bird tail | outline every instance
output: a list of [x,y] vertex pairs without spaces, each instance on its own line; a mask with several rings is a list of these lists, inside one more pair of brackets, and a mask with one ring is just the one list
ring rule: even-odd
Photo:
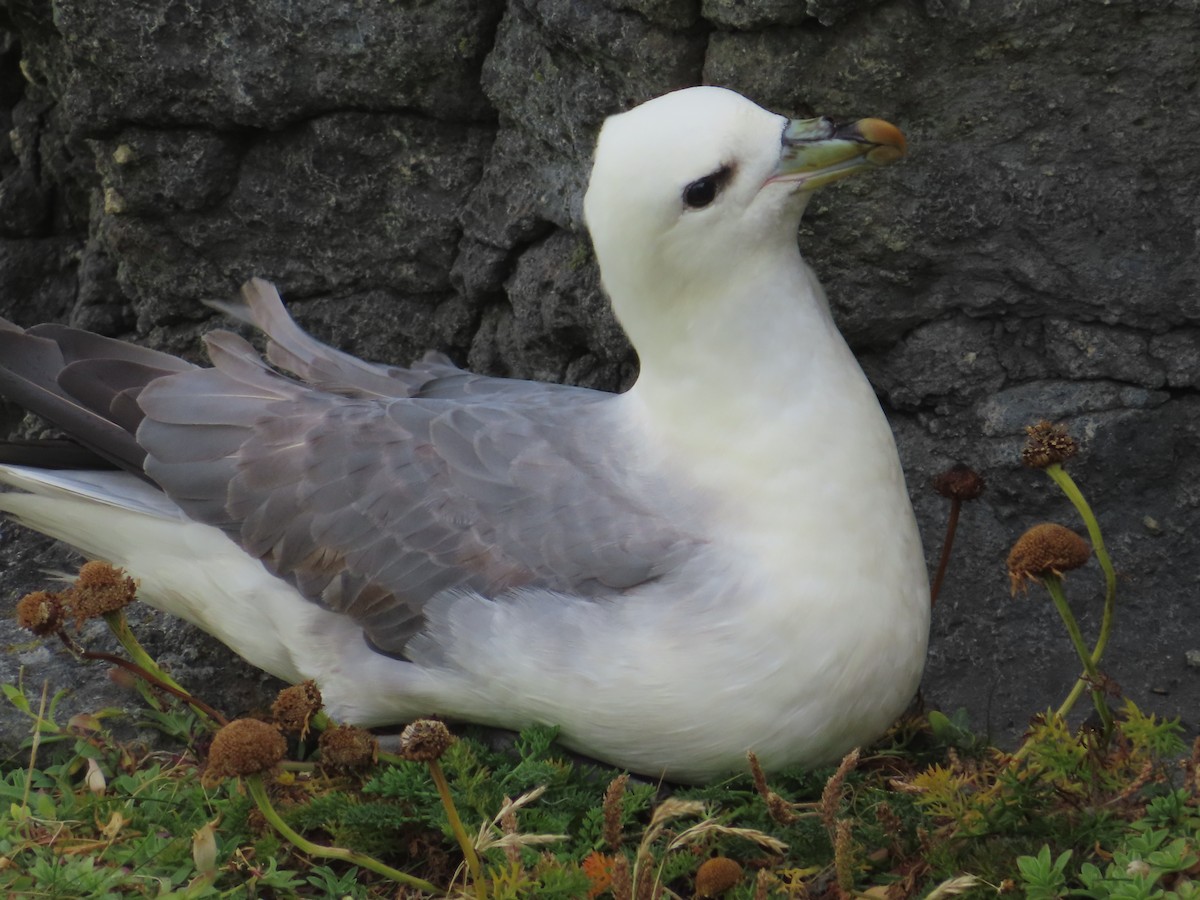
[[14,442],[0,449],[0,462],[55,468],[74,467],[99,468],[116,467],[140,473],[146,455],[133,438],[143,416],[136,398],[149,383],[163,376],[195,368],[191,364],[169,355],[65,326],[46,323],[26,330],[0,319],[0,395],[20,405],[72,436],[72,441]]

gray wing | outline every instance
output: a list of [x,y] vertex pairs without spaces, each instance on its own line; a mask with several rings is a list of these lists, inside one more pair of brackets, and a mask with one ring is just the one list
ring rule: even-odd
[[137,396],[144,417],[136,438],[147,454],[145,472],[193,517],[218,526],[309,598],[355,619],[378,650],[402,655],[407,641],[422,628],[422,611],[429,598],[453,588],[494,596],[525,585],[588,597],[611,595],[670,572],[696,543],[652,479],[627,469],[637,449],[614,413],[614,395],[582,389],[470,375],[437,358],[411,370],[372,366],[325,347],[303,333],[252,284],[243,316],[270,330],[269,358],[315,384],[294,380],[274,371],[237,335],[219,332],[207,337],[214,368],[186,371],[155,380]]

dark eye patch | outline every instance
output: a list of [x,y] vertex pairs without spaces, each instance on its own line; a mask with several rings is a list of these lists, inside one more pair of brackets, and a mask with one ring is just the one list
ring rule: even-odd
[[719,170],[694,181],[688,184],[684,189],[682,197],[685,207],[692,209],[701,209],[711,204],[730,176],[732,169],[728,166],[723,166]]

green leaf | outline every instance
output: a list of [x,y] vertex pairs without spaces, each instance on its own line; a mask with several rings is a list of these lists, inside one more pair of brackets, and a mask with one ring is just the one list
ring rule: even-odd
[[33,714],[28,700],[20,689],[13,685],[9,684],[0,684],[0,688],[4,693],[9,702],[20,711],[31,717]]

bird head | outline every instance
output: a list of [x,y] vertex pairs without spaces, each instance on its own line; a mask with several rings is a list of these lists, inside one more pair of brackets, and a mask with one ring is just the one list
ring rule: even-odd
[[670,308],[676,323],[685,309],[698,316],[705,297],[729,297],[730,286],[744,280],[748,268],[770,265],[777,254],[797,256],[796,229],[811,192],[828,183],[899,158],[905,151],[904,139],[895,127],[875,118],[840,126],[825,118],[792,120],[763,109],[735,92],[715,87],[695,87],[667,94],[606,120],[598,139],[584,210],[605,286],[623,323],[637,343],[636,319],[650,305]]

